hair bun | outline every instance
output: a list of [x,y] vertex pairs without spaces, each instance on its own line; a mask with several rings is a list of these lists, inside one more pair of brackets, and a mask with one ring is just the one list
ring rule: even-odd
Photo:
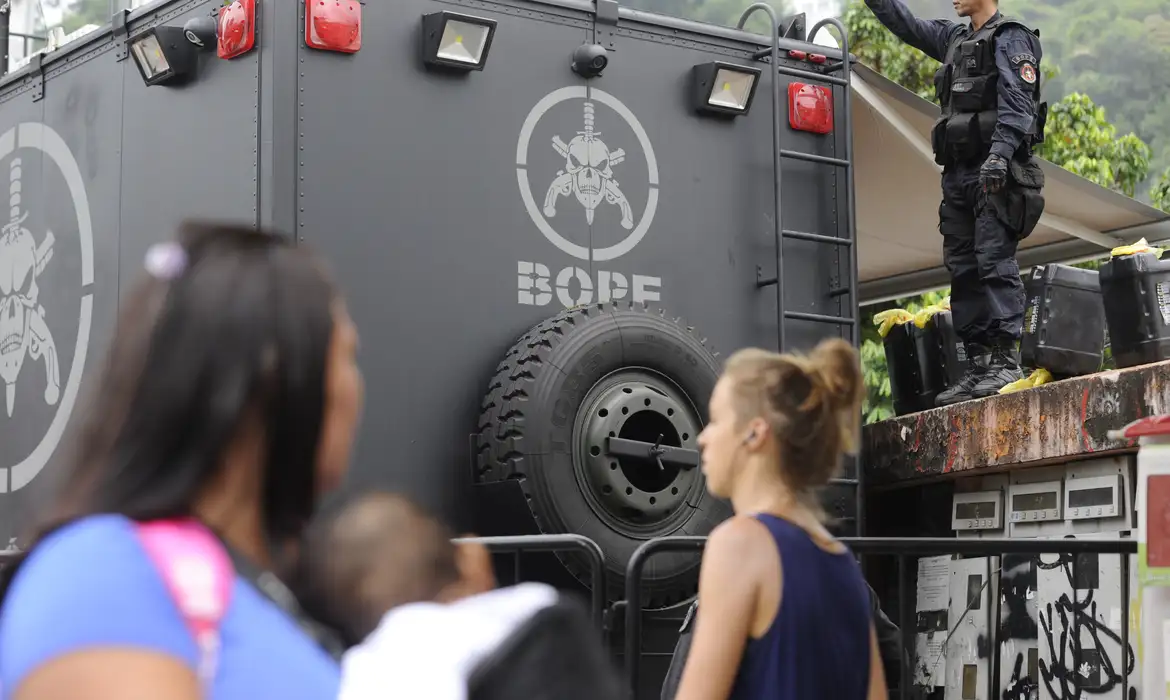
[[810,355],[810,371],[816,373],[827,394],[826,398],[834,411],[860,411],[860,405],[864,395],[864,382],[858,353],[849,343],[840,338],[832,338],[820,342]]

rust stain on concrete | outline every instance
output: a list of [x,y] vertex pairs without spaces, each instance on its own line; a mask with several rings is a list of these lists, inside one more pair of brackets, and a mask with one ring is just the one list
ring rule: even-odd
[[923,477],[1077,457],[1098,451],[1132,448],[1128,441],[1109,441],[1107,433],[1141,417],[1170,413],[1170,361],[1056,382],[1013,394],[1002,395],[887,420],[867,426],[862,433],[867,483],[882,484]]

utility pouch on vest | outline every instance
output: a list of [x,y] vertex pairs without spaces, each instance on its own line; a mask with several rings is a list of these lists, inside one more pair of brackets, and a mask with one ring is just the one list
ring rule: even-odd
[[1045,200],[1042,193],[1045,180],[1043,171],[1035,160],[1030,159],[1026,162],[1009,161],[1009,186],[989,199],[1000,221],[1021,240],[1030,235],[1038,224],[1045,207]]
[[939,165],[944,167],[950,164],[950,159],[946,150],[946,132],[948,121],[947,117],[942,117],[935,122],[932,128],[930,137],[935,162]]
[[[989,91],[988,81],[993,77],[985,75],[956,79],[951,86],[952,103],[955,111],[960,112],[977,112],[988,108],[988,100],[985,93]],[[993,99],[990,106],[994,108],[996,103]]]
[[966,113],[952,115],[945,123],[945,137],[944,152],[951,158],[962,160],[973,158],[978,154],[981,141],[979,131],[977,114]]
[[976,116],[976,129],[979,135],[980,143],[980,155],[985,155],[992,145],[992,140],[998,121],[998,115],[995,110],[979,112]]

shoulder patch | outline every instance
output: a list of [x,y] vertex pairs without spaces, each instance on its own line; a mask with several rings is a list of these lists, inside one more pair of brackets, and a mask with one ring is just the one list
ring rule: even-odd
[[1031,63],[1025,62],[1019,66],[1019,76],[1025,83],[1032,84],[1036,83],[1037,77],[1035,69]]
[[1011,62],[1018,65],[1022,62],[1026,62],[1034,64],[1039,63],[1032,54],[1025,52],[1012,55],[1010,58]]

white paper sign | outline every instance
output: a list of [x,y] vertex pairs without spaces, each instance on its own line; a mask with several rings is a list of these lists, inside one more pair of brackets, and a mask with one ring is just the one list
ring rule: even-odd
[[921,612],[926,611],[945,610],[949,609],[949,593],[951,558],[948,554],[934,557],[924,557],[918,559],[918,571],[916,611]]

